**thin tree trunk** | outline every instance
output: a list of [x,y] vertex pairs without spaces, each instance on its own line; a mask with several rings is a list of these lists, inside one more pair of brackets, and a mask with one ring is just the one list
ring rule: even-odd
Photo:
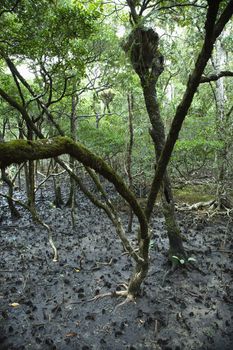
[[[54,188],[55,197],[53,202],[54,204],[57,208],[61,208],[64,203],[62,197],[61,186],[61,182],[59,176],[53,176],[53,180]],[[58,165],[59,164],[55,164],[54,169],[57,174],[59,172]]]
[[[33,210],[35,210],[35,165],[33,160],[29,160],[26,174],[27,174],[26,180],[27,182],[27,192],[28,206]],[[33,140],[33,132],[28,125],[28,129],[27,138],[29,140]]]
[[[217,161],[217,189],[216,194],[218,206],[218,210],[222,208],[227,200],[227,195],[225,185],[227,169],[228,140],[227,133],[226,123],[225,108],[225,104],[226,100],[224,82],[224,78],[216,80],[216,89],[215,93],[216,105],[216,125],[217,137],[222,145],[222,149],[218,150],[216,155]],[[216,74],[220,74],[219,73],[226,62],[226,54],[223,48],[221,42],[220,38],[216,41],[215,50],[215,54],[213,59],[213,63],[215,70]]]
[[31,209],[35,208],[35,170],[34,161],[29,161],[28,168],[28,204]]
[[[132,160],[132,152],[134,139],[133,126],[133,102],[134,102],[132,93],[128,93],[127,99],[128,103],[128,119],[129,141],[127,147],[127,162],[126,167],[129,183],[129,187],[131,191],[133,188],[133,181],[131,168]],[[131,208],[130,207],[128,226],[128,232],[132,232],[133,212]]]
[[11,214],[12,218],[18,219],[19,217],[20,219],[20,214],[18,210],[16,208],[12,199],[14,190],[14,185],[13,183],[7,174],[4,167],[1,169],[2,175],[2,179],[8,186],[8,195],[7,200]]
[[[71,108],[70,125],[70,129],[71,137],[75,142],[77,139],[77,118],[76,109],[78,102],[78,97],[75,93],[76,87],[76,82],[74,82],[73,90],[74,92],[72,96]],[[76,205],[75,195],[76,193],[76,183],[74,179],[70,175],[70,191],[66,206],[71,207],[73,212]],[[76,163],[74,158],[70,156],[70,166],[73,171],[75,171],[75,165]]]

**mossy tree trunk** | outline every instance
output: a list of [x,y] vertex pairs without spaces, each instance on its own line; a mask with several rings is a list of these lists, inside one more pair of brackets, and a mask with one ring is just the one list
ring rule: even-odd
[[[160,67],[154,68],[154,75],[148,74],[140,77],[146,106],[152,127],[150,131],[151,136],[154,143],[155,151],[156,161],[158,161],[161,155],[162,150],[165,144],[165,129],[164,124],[161,117],[158,100],[157,101],[156,84],[159,75],[163,68],[162,65]],[[169,258],[171,259],[173,255],[177,256],[180,258],[185,258],[186,254],[184,249],[179,227],[175,215],[175,210],[174,201],[171,184],[170,178],[167,171],[166,171],[163,178],[163,183],[161,187],[162,201],[162,205],[165,222],[166,229],[169,240]],[[156,61],[161,62],[159,59]],[[148,217],[149,220],[149,214]]]
[[[157,99],[156,84],[160,75],[163,71],[163,57],[158,49],[159,39],[158,35],[152,29],[138,28],[132,32],[129,37],[129,41],[126,45],[126,53],[128,48],[131,50],[130,55],[132,65],[135,71],[138,75],[140,79],[147,111],[152,127],[150,133],[154,144],[156,161],[158,161],[161,155],[162,150],[165,144],[165,128],[161,117],[158,100]],[[186,256],[179,228],[175,216],[174,203],[170,179],[166,170],[164,175],[162,189],[161,187],[163,212],[165,219],[165,223],[169,241],[169,255],[170,259],[174,255],[184,259]],[[152,209],[147,216],[149,221],[152,211]]]

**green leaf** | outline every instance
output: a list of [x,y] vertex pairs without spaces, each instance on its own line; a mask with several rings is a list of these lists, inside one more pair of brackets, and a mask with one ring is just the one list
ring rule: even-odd
[[190,257],[189,256],[188,261],[191,261],[196,262],[198,260],[194,259],[196,258]]
[[179,261],[181,260],[176,256],[172,256],[172,258],[177,259]]

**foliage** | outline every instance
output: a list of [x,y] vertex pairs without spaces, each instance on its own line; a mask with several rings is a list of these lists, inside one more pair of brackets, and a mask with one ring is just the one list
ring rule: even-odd
[[92,118],[88,120],[84,120],[80,121],[79,126],[78,132],[79,138],[86,146],[94,151],[98,154],[104,157],[111,156],[115,155],[124,151],[125,139],[125,133],[126,131],[119,117],[112,115],[114,116],[105,117],[101,122],[100,128],[96,128],[95,124],[95,120]]

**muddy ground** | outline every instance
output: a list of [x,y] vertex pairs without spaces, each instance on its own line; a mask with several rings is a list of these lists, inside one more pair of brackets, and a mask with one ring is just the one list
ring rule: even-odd
[[[93,301],[89,301],[99,294],[121,289],[121,284],[128,281],[133,266],[131,260],[124,252],[111,224],[104,214],[78,192],[76,213],[77,219],[76,228],[72,230],[70,208],[52,208],[52,195],[48,189],[43,200],[39,196],[37,202],[38,211],[46,223],[52,226],[55,241],[59,252],[59,262],[53,262],[46,230],[32,222],[30,215],[20,207],[22,218],[16,221],[11,219],[5,200],[1,199],[0,247],[1,245],[0,271],[0,350],[39,349],[53,349],[66,350],[77,349],[88,350],[123,349],[206,350],[233,350],[233,279],[232,263],[233,251],[233,231],[232,218],[223,215],[210,218],[202,213],[190,211],[177,213],[183,234],[187,239],[185,246],[190,255],[196,259],[195,268],[181,268],[163,281],[166,272],[169,268],[167,261],[168,240],[165,234],[163,218],[157,207],[152,221],[153,237],[151,248],[151,265],[148,277],[143,286],[141,294],[134,302],[115,308],[123,299],[107,297]],[[123,220],[127,221],[127,214],[123,211],[122,216]],[[135,241],[135,233],[130,233],[129,237]],[[136,220],[133,225],[136,232]],[[15,194],[20,198],[20,192]]]

